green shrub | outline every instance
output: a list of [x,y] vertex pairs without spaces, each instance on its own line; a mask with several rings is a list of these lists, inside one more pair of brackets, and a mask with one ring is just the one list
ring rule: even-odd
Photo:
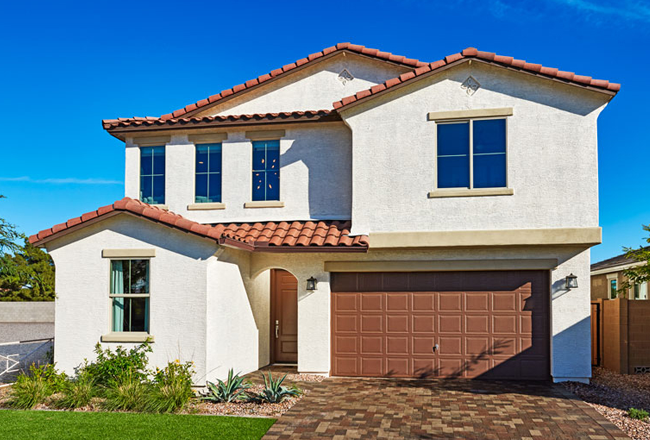
[[31,376],[20,374],[11,389],[10,396],[8,403],[11,407],[19,409],[31,409],[38,404],[41,403],[53,393],[52,389],[48,382],[41,376]]
[[54,393],[62,391],[65,387],[67,380],[67,376],[63,373],[58,373],[54,364],[49,364],[38,366],[32,363],[27,374],[21,373],[17,378],[11,389],[9,401],[9,405],[15,408],[24,409],[31,409],[36,405],[45,401],[45,399]]
[[245,392],[250,387],[250,383],[244,383],[244,378],[240,377],[239,374],[233,374],[233,370],[231,368],[228,373],[228,377],[225,382],[218,379],[216,384],[207,381],[208,393],[201,399],[208,401],[217,403],[228,402],[233,402],[245,398],[246,396]]
[[56,402],[56,406],[60,408],[65,408],[72,409],[87,406],[95,394],[95,383],[93,378],[86,372],[82,371],[74,381],[68,381],[63,392],[64,396]]
[[105,400],[103,404],[104,408],[112,411],[116,410],[137,411],[144,410],[147,402],[147,396],[150,392],[150,385],[141,381],[140,377],[133,372],[129,371],[121,375],[119,379],[111,380],[104,391]]
[[295,387],[289,388],[282,386],[282,384],[286,377],[286,373],[282,378],[274,379],[269,371],[268,378],[262,374],[264,380],[265,388],[257,397],[261,400],[270,403],[280,403],[287,397],[299,396],[302,391]]
[[122,382],[126,375],[131,379],[137,379],[141,381],[146,380],[147,376],[146,372],[148,361],[147,354],[152,352],[151,344],[147,341],[129,350],[127,350],[121,346],[117,347],[114,352],[109,349],[102,350],[101,344],[97,343],[94,350],[97,355],[96,362],[84,365],[83,370],[88,373],[97,385],[103,386],[107,386],[111,383],[118,382]]
[[192,390],[192,375],[194,374],[193,363],[191,362],[181,363],[178,359],[174,362],[170,362],[163,370],[156,369],[153,382],[150,391],[146,398],[146,410],[151,412],[162,413],[168,413],[175,412],[182,409],[187,404],[194,394]]
[[630,408],[628,411],[628,416],[631,418],[644,421],[647,417],[648,419],[649,413],[648,412],[642,409]]

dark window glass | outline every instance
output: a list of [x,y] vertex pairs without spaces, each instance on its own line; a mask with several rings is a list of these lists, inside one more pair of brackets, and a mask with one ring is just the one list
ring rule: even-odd
[[449,124],[439,124],[437,128],[438,152],[438,188],[458,188],[469,187],[469,122]]
[[148,332],[149,308],[149,297],[132,297],[136,295],[149,294],[149,260],[111,260],[111,267],[110,294],[115,295],[112,299],[112,326],[114,332]]
[[[445,124],[441,124],[437,126],[438,157],[437,161],[438,171],[438,188],[485,188],[506,187],[506,119],[496,119],[494,120],[475,120],[471,122],[464,122]],[[470,143],[470,127],[471,126],[472,140]],[[470,179],[470,169],[472,169],[472,179]]]
[[617,289],[617,280],[611,280],[610,282],[610,286],[611,298],[614,299],[616,298],[618,294]]
[[196,166],[195,189],[195,203],[218,203],[222,201],[221,196],[221,183],[222,151],[221,144],[205,144],[196,146]]
[[272,141],[253,141],[253,181],[252,196],[253,201],[280,200],[280,157],[279,140]]
[[140,200],[146,203],[153,204],[165,204],[165,147],[141,147],[141,151],[140,190]]

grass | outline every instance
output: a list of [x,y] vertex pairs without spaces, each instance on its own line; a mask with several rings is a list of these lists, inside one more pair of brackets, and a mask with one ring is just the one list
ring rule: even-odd
[[275,419],[213,416],[157,414],[107,413],[102,412],[90,413],[77,412],[0,410],[0,438],[21,440],[26,439],[34,440],[47,439],[134,439],[152,440],[177,439],[260,439],[273,424]]

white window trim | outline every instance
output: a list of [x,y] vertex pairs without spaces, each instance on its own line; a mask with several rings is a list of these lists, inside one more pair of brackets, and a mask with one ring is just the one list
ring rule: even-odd
[[[508,134],[509,128],[508,116],[503,116],[492,116],[435,120],[434,147],[434,158],[435,162],[434,171],[434,190],[428,193],[429,198],[447,197],[478,196],[514,195],[514,190],[510,187],[509,170],[509,138]],[[499,120],[501,119],[505,120],[505,175],[506,181],[504,187],[486,188],[474,188],[473,183],[473,170],[474,166],[473,149],[473,121],[480,120]],[[469,187],[447,188],[438,188],[438,145],[437,126],[447,124],[469,122]],[[449,195],[444,194],[449,191]]]
[[[614,274],[610,274],[606,275],[607,281],[607,295],[608,299],[616,299],[612,297],[611,286],[611,281],[615,280],[616,281],[616,285],[617,293],[619,288],[618,283],[618,275],[619,274],[615,273]],[[619,297],[618,293],[616,297]]]

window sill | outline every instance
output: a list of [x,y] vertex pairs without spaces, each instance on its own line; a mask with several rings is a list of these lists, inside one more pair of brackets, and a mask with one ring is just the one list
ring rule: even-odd
[[247,202],[244,204],[244,208],[282,208],[285,206],[283,201],[254,201],[252,202]]
[[133,342],[146,342],[147,340],[150,342],[154,342],[154,336],[151,335],[145,332],[112,332],[108,334],[101,336],[101,342],[122,342],[126,343]]
[[168,205],[164,204],[151,204],[150,206],[158,208],[163,210],[168,211],[169,209]]
[[195,203],[187,206],[187,209],[191,211],[196,210],[224,210],[226,207],[225,203]]
[[428,198],[464,197],[494,196],[499,196],[514,195],[514,190],[511,188],[488,188],[484,189],[440,189],[428,193]]

